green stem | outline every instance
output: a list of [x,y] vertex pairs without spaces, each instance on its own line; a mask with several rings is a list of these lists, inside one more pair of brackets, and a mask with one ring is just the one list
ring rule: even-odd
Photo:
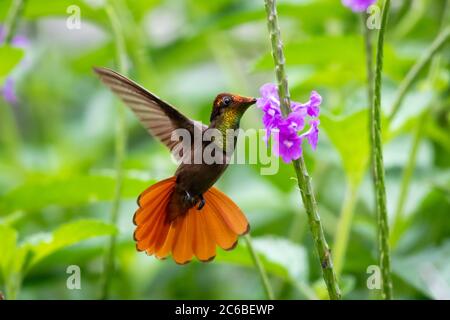
[[407,34],[413,30],[416,25],[421,21],[421,19],[426,12],[428,8],[427,4],[421,0],[411,0],[407,2],[404,2],[407,7],[405,9],[405,13],[401,19],[401,20],[397,22],[394,30],[392,30],[392,37],[396,39],[403,39]]
[[[120,207],[124,173],[123,166],[123,162],[125,157],[126,143],[126,132],[125,111],[122,105],[118,105],[117,110],[116,137],[116,148],[115,152],[116,170],[116,186],[112,206],[110,220],[112,224],[116,224],[117,222]],[[115,41],[116,59],[120,73],[127,74],[127,61],[126,50],[120,22],[112,5],[106,5],[106,11],[110,21],[114,36]],[[114,265],[116,245],[116,237],[114,234],[110,239],[104,262],[104,276],[102,286],[101,299],[108,299],[109,295],[109,290],[114,271]]]
[[446,43],[450,38],[450,26],[448,26],[438,34],[436,38],[420,59],[416,62],[410,70],[407,75],[401,83],[396,95],[391,109],[391,113],[389,118],[390,123],[396,115],[398,111],[401,106],[406,94],[418,77],[423,69],[425,68],[433,57],[439,50],[443,48]]
[[355,187],[353,183],[349,182],[347,185],[344,202],[337,227],[337,230],[335,238],[334,250],[334,256],[335,270],[338,280],[342,271],[348,243],[354,212],[354,208],[356,203],[358,193],[357,192],[358,187]]
[[25,4],[25,0],[13,0],[9,11],[4,24],[4,34],[5,44],[10,44],[14,36],[17,25],[20,17],[23,11]]
[[260,276],[263,287],[267,296],[269,300],[273,300],[275,299],[272,288],[269,281],[267,274],[255,250],[254,249],[251,238],[249,234],[247,234],[244,238],[255,266]]
[[[297,160],[293,161],[293,166],[296,173],[298,184],[312,234],[315,247],[320,260],[323,276],[329,295],[330,299],[341,299],[340,291],[334,270],[330,250],[326,241],[315,198],[310,177],[307,170],[303,157],[301,157]],[[285,61],[278,20],[275,0],[265,0],[265,4],[267,16],[268,28],[270,36],[273,57],[276,70],[276,74],[281,107],[283,114],[286,115],[290,112],[290,99],[287,78],[284,67]]]
[[[430,65],[429,71],[428,74],[428,83],[430,88],[433,88],[436,84],[436,82],[438,78],[438,74],[440,70],[441,59],[442,57],[442,53],[438,53],[440,54],[435,54]],[[447,20],[449,19],[450,10],[450,1],[446,0],[443,5],[442,10],[442,14],[440,20],[440,27],[439,31],[441,32],[445,28]]]
[[22,285],[23,275],[21,274],[25,272],[23,271],[21,272],[13,272],[10,276],[10,277],[6,282],[6,298],[9,300],[17,300],[17,298],[20,292]]
[[378,233],[379,260],[382,276],[382,299],[392,299],[393,293],[390,265],[389,230],[386,201],[385,176],[383,161],[382,139],[381,128],[381,96],[382,78],[383,60],[384,38],[390,5],[390,0],[385,0],[382,16],[381,28],[378,35],[375,80],[375,86],[373,103],[371,113],[371,137],[372,175],[375,192]]

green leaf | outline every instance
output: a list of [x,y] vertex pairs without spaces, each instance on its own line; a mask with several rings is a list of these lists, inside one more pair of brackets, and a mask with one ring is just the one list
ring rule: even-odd
[[21,285],[23,274],[23,267],[29,250],[28,246],[18,246],[17,243],[18,235],[16,230],[6,225],[0,225],[0,278],[3,282],[5,286],[7,298],[12,300],[16,298]]
[[116,234],[117,230],[115,226],[98,220],[79,220],[79,221],[68,223],[61,226],[50,234],[47,241],[40,241],[39,243],[35,244],[29,242],[33,255],[30,262],[29,267],[33,266],[44,258],[57,251],[64,248],[80,242],[87,239],[100,236]]
[[[27,211],[36,210],[47,207],[51,205],[57,205],[66,207],[70,206],[74,206],[86,203],[111,200],[114,194],[116,180],[114,176],[91,175],[85,176],[53,177],[42,177],[24,184],[9,192],[0,198],[0,216],[16,211],[21,210]],[[128,176],[124,178],[122,198],[135,198],[150,185],[155,182]]]
[[9,226],[4,225],[0,225],[0,268],[3,281],[6,281],[10,273],[14,259],[16,251],[17,243],[17,231]]
[[[296,42],[287,44],[285,48],[286,55],[286,59],[290,64],[299,65],[311,64],[316,65],[327,66],[331,60],[340,65],[351,65],[355,66],[362,65],[358,68],[364,69],[364,52],[361,50],[363,42],[361,36],[316,36]],[[260,61],[259,60],[256,66],[263,69],[273,67],[272,57],[269,51]]]
[[[295,282],[297,281],[306,282],[308,278],[308,262],[305,249],[303,247],[293,243],[286,239],[269,236],[264,237],[253,238],[253,245],[263,264],[267,272],[278,276],[286,280]],[[235,250],[227,252],[219,250],[215,261],[224,263],[228,263],[242,266],[253,267],[253,261],[245,243],[240,243]]]
[[286,239],[268,236],[266,237],[256,238],[254,242],[255,250],[266,257],[266,259],[282,266],[287,270],[291,279],[295,281],[307,281],[308,277],[308,263],[306,251],[302,246],[293,243]]
[[[308,84],[327,86],[340,86],[356,82],[360,84],[364,84],[366,80],[365,60],[363,38],[359,35],[348,35],[342,36],[326,35],[306,38],[286,43],[285,48],[286,60],[290,66],[288,69],[295,67],[305,68],[310,65],[313,69],[309,77],[305,83]],[[385,73],[395,78],[403,74],[410,64],[410,60],[400,59],[391,45],[386,45],[385,52]],[[272,55],[268,52],[261,57],[254,65],[255,70],[269,70],[273,68]]]
[[4,45],[0,47],[0,85],[4,84],[3,83],[5,78],[20,61],[24,54],[23,50],[19,48],[14,48],[10,46]]
[[367,109],[364,109],[343,118],[336,118],[326,115],[321,115],[321,125],[326,132],[328,137],[336,149],[340,156],[343,164],[344,170],[350,182],[354,185],[359,184],[365,172],[369,159],[369,145]]

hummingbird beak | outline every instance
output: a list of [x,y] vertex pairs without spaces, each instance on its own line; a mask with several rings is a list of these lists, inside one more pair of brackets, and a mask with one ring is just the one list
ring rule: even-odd
[[247,107],[256,103],[257,99],[252,97],[248,97],[238,96],[236,99],[239,105],[246,107]]

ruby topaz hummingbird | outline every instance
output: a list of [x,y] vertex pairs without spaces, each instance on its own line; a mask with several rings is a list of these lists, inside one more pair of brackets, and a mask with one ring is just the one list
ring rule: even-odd
[[[229,150],[234,150],[236,139],[229,140],[225,136],[228,129],[238,129],[240,120],[249,106],[255,103],[257,99],[226,93],[218,94],[213,103],[209,126],[202,125],[186,117],[169,104],[123,75],[106,68],[93,68],[101,80],[132,110],[149,133],[160,140],[173,152],[181,149],[181,142],[173,138],[173,132],[182,129],[191,136],[188,152],[182,150],[182,158],[192,161],[182,161],[173,177],[158,182],[141,193],[138,199],[138,209],[134,215],[133,221],[136,226],[134,234],[137,250],[162,259],[171,254],[176,263],[183,264],[190,262],[193,256],[204,262],[210,261],[216,256],[216,245],[226,250],[231,250],[236,246],[239,235],[249,232],[249,223],[240,209],[230,198],[213,186],[228,166]],[[214,162],[206,161],[202,156],[199,162],[194,159],[195,154],[213,146],[225,161]],[[214,130],[220,134],[222,139],[213,139],[196,144],[194,138],[196,131],[203,135],[209,130]]]

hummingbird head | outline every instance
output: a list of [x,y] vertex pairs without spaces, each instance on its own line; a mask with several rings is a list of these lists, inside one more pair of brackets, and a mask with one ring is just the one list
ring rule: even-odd
[[228,93],[221,93],[217,95],[214,101],[210,121],[217,120],[221,118],[231,120],[235,120],[239,121],[242,116],[249,106],[257,102],[256,98],[250,97],[245,97]]

